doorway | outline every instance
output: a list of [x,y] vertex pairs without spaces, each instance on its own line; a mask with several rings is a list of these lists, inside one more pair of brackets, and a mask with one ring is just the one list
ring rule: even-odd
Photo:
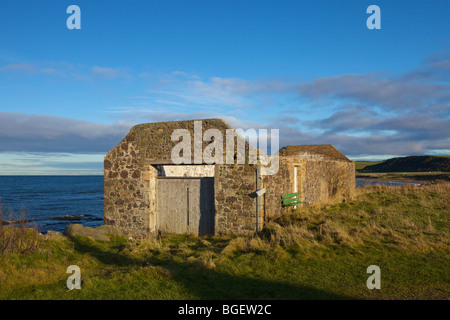
[[210,177],[158,177],[157,182],[157,204],[158,210],[156,224],[159,231],[166,233],[187,233],[201,236],[214,234],[215,218],[214,189],[214,178]]

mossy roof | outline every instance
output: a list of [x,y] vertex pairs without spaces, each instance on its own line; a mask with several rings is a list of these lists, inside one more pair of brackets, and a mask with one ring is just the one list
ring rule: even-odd
[[319,155],[326,159],[335,160],[346,161],[351,162],[349,159],[332,145],[330,143],[325,145],[307,145],[287,146],[280,149],[279,154],[281,156],[295,156],[302,155],[306,153],[308,154]]

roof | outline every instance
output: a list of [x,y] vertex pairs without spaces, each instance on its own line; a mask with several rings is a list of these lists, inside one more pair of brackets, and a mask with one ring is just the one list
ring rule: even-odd
[[[191,146],[190,151],[191,163],[197,163],[195,148],[201,143],[202,147],[202,156],[205,149],[213,140],[205,141],[205,133],[210,129],[218,130],[211,133],[215,138],[218,134],[217,131],[221,133],[223,138],[221,143],[226,144],[226,138],[229,129],[233,129],[227,122],[221,119],[199,119],[195,120],[171,121],[166,122],[144,123],[133,126],[130,131],[120,143],[106,155],[114,159],[116,152],[129,154],[133,153],[129,161],[140,161],[146,164],[173,164],[172,157],[172,152],[177,145],[179,151],[182,146],[184,155],[184,146],[180,144],[180,139],[176,139],[172,140],[172,135],[176,130],[183,129],[180,133],[183,143],[185,134],[191,137],[185,143]],[[241,150],[237,147],[238,143],[236,143],[236,151],[232,151],[233,157],[237,154],[249,154],[249,143],[242,137],[238,131],[231,132],[236,135],[239,141],[243,141],[245,149]],[[224,144],[223,150],[224,164],[226,161],[226,155],[227,151]],[[248,162],[249,157],[245,157],[246,161]]]
[[313,155],[317,155],[321,156],[326,159],[332,160],[336,160],[352,162],[349,159],[332,145],[330,144],[324,145],[305,145],[291,146],[287,146],[279,150],[279,156],[298,156]]

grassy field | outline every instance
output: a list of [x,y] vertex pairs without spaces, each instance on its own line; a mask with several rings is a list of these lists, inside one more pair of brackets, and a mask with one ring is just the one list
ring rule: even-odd
[[355,169],[356,171],[364,169],[366,166],[378,164],[384,162],[382,161],[355,161]]
[[[1,246],[8,238],[10,227],[4,227],[0,237],[0,248],[9,248],[0,252],[0,299],[450,299],[450,245],[449,241],[450,183],[443,183],[418,187],[406,186],[402,187],[370,186],[358,189],[357,199],[353,202],[299,209],[267,224],[259,236],[247,236],[197,237],[185,235],[167,235],[157,239],[135,241],[115,236],[107,243],[79,237],[40,241],[24,232],[15,238],[13,243],[32,241],[32,246]],[[81,267],[82,289],[68,291],[66,284],[67,277],[66,268],[72,264]],[[372,264],[381,268],[381,290],[370,290],[366,288],[367,268]]]

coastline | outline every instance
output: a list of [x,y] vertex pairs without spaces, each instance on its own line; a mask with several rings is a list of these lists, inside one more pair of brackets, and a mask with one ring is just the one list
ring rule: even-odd
[[446,172],[400,172],[366,173],[356,172],[355,177],[356,179],[364,181],[388,181],[408,183],[419,183],[424,184],[435,183],[438,181],[450,181],[450,173]]

